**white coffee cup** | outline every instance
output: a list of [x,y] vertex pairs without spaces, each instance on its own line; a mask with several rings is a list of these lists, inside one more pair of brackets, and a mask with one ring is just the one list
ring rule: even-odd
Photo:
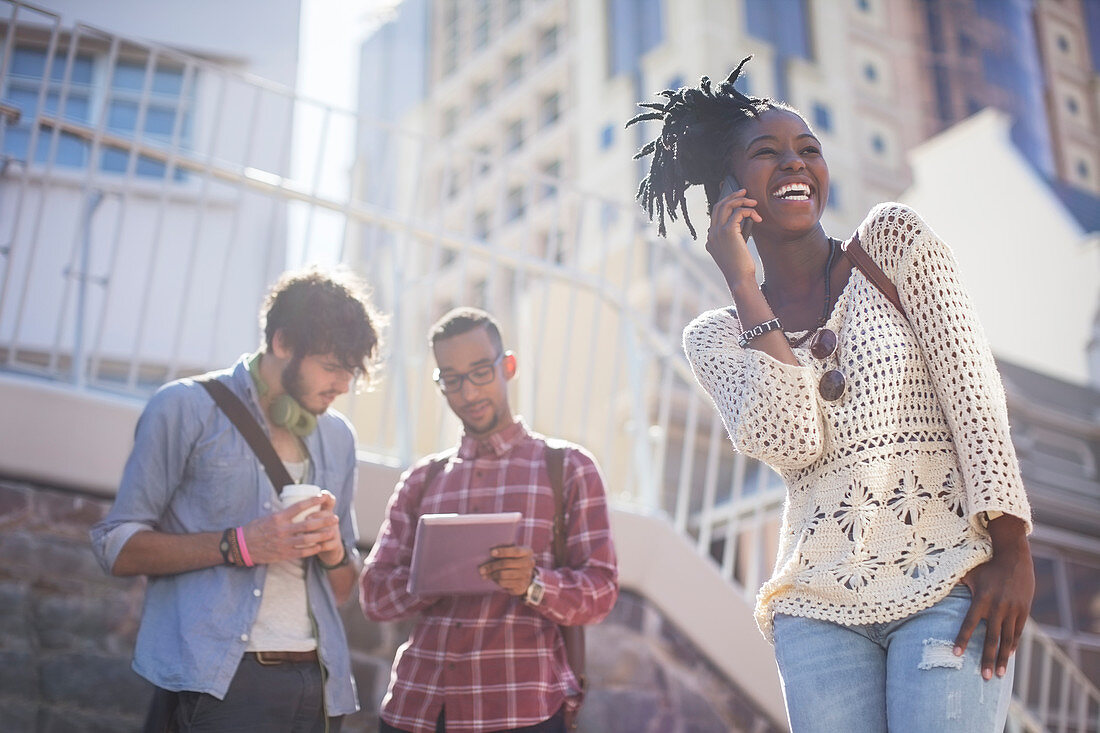
[[[280,494],[280,499],[284,509],[293,504],[302,500],[320,495],[323,489],[320,486],[309,484],[290,484],[283,487]],[[296,515],[291,522],[301,522],[310,514],[319,510],[320,505],[314,505]]]

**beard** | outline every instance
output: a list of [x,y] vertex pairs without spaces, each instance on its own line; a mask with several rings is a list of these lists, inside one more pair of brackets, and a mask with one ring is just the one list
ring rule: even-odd
[[462,422],[466,432],[471,435],[484,435],[489,434],[501,427],[503,415],[498,406],[490,402],[489,407],[489,414],[479,426],[460,416]]
[[323,414],[324,410],[319,412],[309,407],[303,400],[306,393],[306,388],[302,380],[301,369],[302,357],[295,355],[283,369],[280,379],[284,391],[309,412],[315,415]]

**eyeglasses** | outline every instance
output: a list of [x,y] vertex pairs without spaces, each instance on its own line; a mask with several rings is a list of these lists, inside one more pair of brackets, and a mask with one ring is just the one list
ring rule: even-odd
[[[819,392],[824,400],[832,402],[841,398],[846,390],[846,376],[838,369],[830,369],[823,374],[818,384]],[[829,328],[822,328],[817,331],[810,343],[810,349],[811,355],[818,359],[823,360],[827,359],[836,353],[838,345],[838,335]]]
[[432,379],[443,393],[452,393],[459,392],[462,388],[464,381],[468,380],[472,385],[481,386],[489,384],[494,380],[496,367],[502,360],[507,352],[502,352],[489,364],[481,366],[464,373],[453,373],[441,374],[439,368],[435,368]]

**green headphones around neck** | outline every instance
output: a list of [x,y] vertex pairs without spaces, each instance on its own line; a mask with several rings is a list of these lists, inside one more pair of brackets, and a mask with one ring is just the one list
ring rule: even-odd
[[[268,409],[268,415],[274,425],[285,428],[298,437],[304,437],[310,434],[317,426],[317,418],[289,394],[285,393],[275,398],[271,403]],[[270,389],[261,376],[259,368],[261,352],[257,352],[248,358],[246,364],[260,397],[264,396]]]

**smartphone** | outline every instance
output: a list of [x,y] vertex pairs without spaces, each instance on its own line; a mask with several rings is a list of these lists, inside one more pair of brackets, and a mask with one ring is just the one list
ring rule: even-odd
[[723,180],[720,186],[719,197],[720,201],[736,191],[742,188],[733,175],[729,173]]
[[[723,180],[720,186],[719,200],[722,200],[734,192],[741,189],[742,187],[733,175],[729,174]],[[753,220],[746,216],[741,223],[741,229],[743,237],[747,240],[751,235]]]

